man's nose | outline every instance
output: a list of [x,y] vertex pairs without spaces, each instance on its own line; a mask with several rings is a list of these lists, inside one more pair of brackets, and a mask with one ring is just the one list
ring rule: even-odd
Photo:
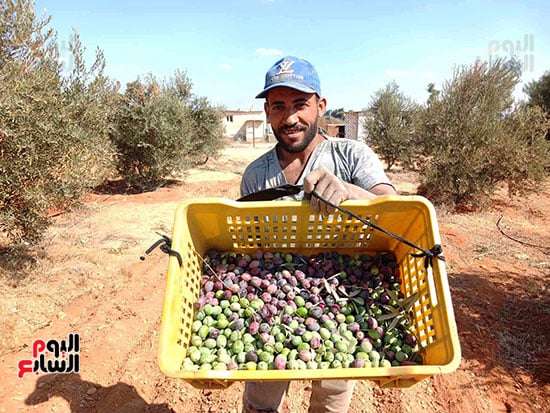
[[297,123],[298,122],[298,118],[297,113],[294,109],[289,109],[285,114],[285,119],[284,117],[285,124],[289,125],[293,125]]

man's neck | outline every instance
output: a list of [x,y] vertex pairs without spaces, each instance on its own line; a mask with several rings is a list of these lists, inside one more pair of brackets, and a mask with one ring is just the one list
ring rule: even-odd
[[317,146],[326,138],[318,133],[308,146],[302,152],[290,152],[286,151],[278,145],[276,147],[276,151],[279,163],[283,172],[285,175],[287,182],[294,184],[298,181],[311,155]]
[[291,152],[287,151],[278,144],[276,146],[276,151],[278,159],[282,166],[284,164],[288,164],[297,161],[303,163],[307,162],[311,154],[317,146],[319,144],[326,139],[324,136],[318,133],[315,137],[305,149],[299,152]]

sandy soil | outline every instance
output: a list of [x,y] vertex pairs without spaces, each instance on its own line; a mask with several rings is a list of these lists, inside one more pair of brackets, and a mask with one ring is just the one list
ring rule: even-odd
[[[0,412],[239,412],[242,383],[236,383],[224,390],[199,390],[183,381],[165,377],[157,367],[158,336],[166,282],[168,257],[157,249],[141,262],[140,255],[163,234],[170,235],[175,208],[182,199],[208,196],[237,198],[240,175],[248,162],[268,149],[263,143],[253,147],[236,144],[227,148],[222,155],[191,171],[180,180],[153,192],[136,195],[98,193],[87,196],[84,209],[55,216],[33,266],[27,265],[28,271],[14,270],[13,262],[0,262]],[[455,215],[438,209],[438,219],[462,351],[461,366],[453,373],[431,377],[407,389],[382,389],[368,381],[358,382],[350,412],[548,412],[550,367],[548,344],[550,337],[550,300],[547,295],[550,275],[550,225],[549,216],[550,182],[546,182],[542,192],[522,199],[508,199],[504,189],[496,195],[492,206],[487,212]],[[21,380],[17,376],[19,360],[31,359],[34,340],[65,339],[71,332],[80,334],[80,374],[27,374]],[[293,382],[283,411],[300,413],[307,410],[310,382]],[[417,185],[414,174],[395,171],[390,174],[401,194],[413,194]],[[500,228],[514,240],[500,232],[496,224],[501,216]]]

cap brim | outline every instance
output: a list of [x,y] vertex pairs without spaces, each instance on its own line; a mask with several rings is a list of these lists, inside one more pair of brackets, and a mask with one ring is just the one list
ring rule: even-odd
[[319,92],[312,88],[303,85],[290,82],[282,82],[270,86],[266,88],[255,97],[258,98],[266,98],[267,96],[268,91],[277,87],[288,87],[306,93],[314,93],[320,96]]

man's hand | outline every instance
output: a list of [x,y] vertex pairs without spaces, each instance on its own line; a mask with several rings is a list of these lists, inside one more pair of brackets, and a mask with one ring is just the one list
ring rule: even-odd
[[[392,195],[396,193],[392,185],[382,184],[377,185],[369,191],[355,185],[343,181],[331,172],[326,167],[321,166],[308,174],[304,179],[304,192],[309,195],[314,191],[322,198],[338,206],[342,202],[349,199],[372,199],[382,195]],[[311,195],[310,206],[313,212],[325,215],[334,213],[335,209],[315,196]]]
[[[322,166],[308,173],[304,180],[304,193],[311,194],[313,190],[322,198],[336,205],[346,200],[351,198],[351,195],[345,182],[344,182],[332,173],[326,167]],[[335,209],[312,194],[310,202],[310,206],[313,212],[325,215],[334,213]]]

